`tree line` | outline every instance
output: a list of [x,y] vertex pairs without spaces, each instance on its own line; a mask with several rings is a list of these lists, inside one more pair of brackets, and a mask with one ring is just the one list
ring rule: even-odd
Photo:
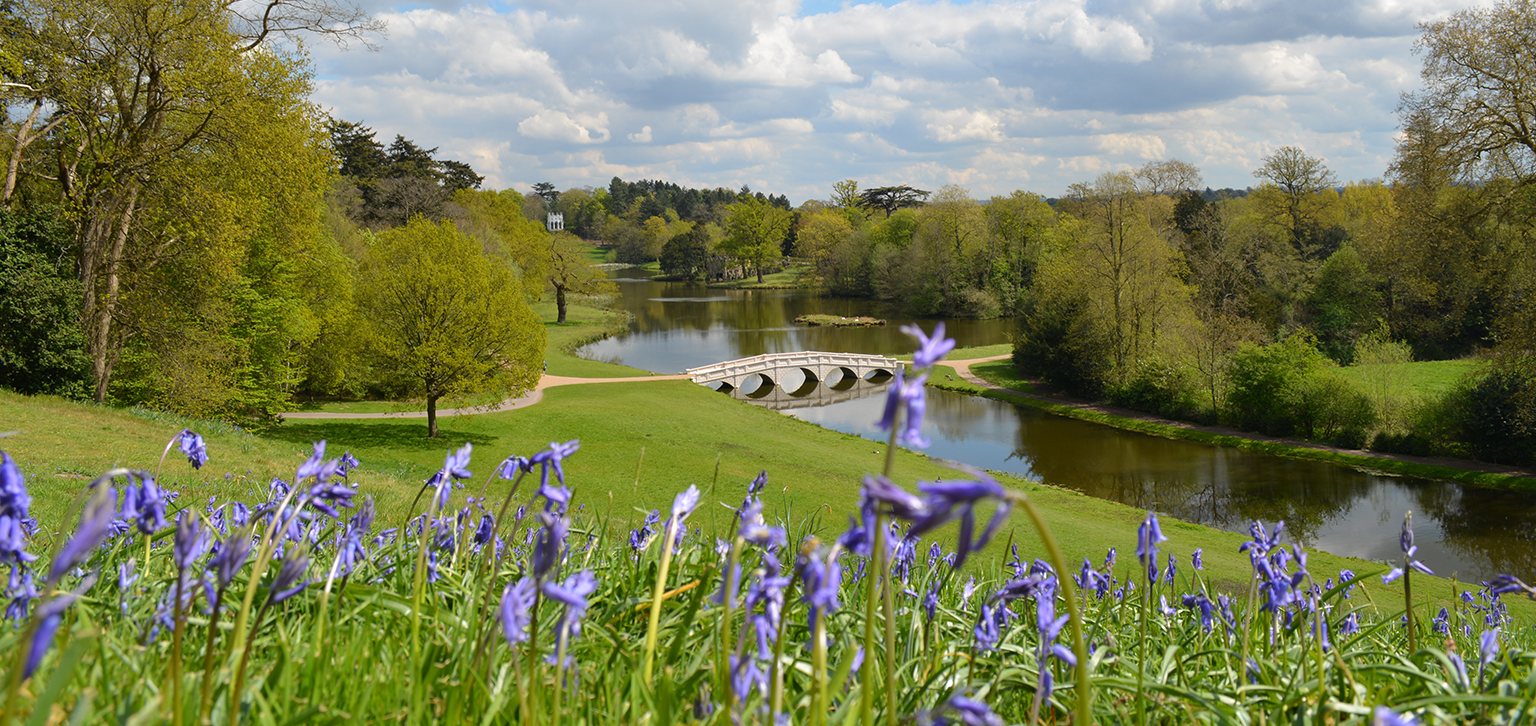
[[314,69],[289,40],[302,34],[367,44],[383,25],[347,4],[294,0],[230,3],[213,0],[21,0],[0,5],[0,100],[6,171],[0,208],[0,385],[24,393],[48,393],[123,405],[144,405],[196,416],[264,424],[301,396],[375,396],[424,398],[431,412],[443,398],[468,400],[514,394],[538,381],[545,331],[530,307],[553,289],[563,318],[567,296],[602,292],[576,237],[547,234],[542,223],[525,217],[523,194],[480,189],[483,178],[470,167],[398,135],[387,147],[363,124],[330,119],[309,102]]

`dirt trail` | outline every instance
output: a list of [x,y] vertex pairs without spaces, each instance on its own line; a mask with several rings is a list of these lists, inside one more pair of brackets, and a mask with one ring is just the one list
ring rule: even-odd
[[[541,401],[544,389],[561,386],[585,384],[677,380],[688,380],[686,375],[661,375],[614,378],[580,378],[556,376],[545,374],[533,390],[520,397],[506,399],[499,404],[488,406],[441,409],[436,413],[440,417],[501,412],[528,407]],[[426,418],[426,411],[354,413],[322,412],[290,412],[278,414],[283,419],[367,419],[392,418]]]

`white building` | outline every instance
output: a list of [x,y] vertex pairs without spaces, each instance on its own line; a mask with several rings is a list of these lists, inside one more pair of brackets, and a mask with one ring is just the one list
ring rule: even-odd
[[551,232],[557,232],[564,230],[564,224],[563,213],[555,212],[550,212],[547,218],[547,230]]

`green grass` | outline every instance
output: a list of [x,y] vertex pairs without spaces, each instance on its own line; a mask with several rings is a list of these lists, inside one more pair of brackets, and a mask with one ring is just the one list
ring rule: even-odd
[[[1126,417],[979,387],[964,381],[943,380],[940,375],[932,385],[1026,406],[1077,419],[1166,438],[1187,440],[1301,459],[1315,460],[1427,478],[1455,481],[1476,486],[1536,491],[1536,479],[1392,459],[1360,455],[1215,433]],[[972,373],[996,386],[1015,389],[1018,379],[1009,362],[1005,360],[971,367]]]
[[1364,387],[1377,372],[1376,368],[1386,368],[1407,391],[1422,398],[1426,398],[1442,394],[1454,387],[1459,380],[1469,373],[1476,371],[1483,365],[1483,360],[1469,359],[1388,364],[1381,366],[1353,366],[1336,369],[1338,375]]
[[[548,390],[542,403],[517,411],[441,418],[442,439],[426,439],[424,421],[389,419],[294,420],[260,436],[234,431],[208,433],[210,464],[195,474],[175,452],[167,461],[165,481],[196,503],[211,495],[248,498],[274,476],[289,479],[316,439],[329,441],[331,456],[349,450],[364,463],[357,478],[363,491],[379,497],[381,512],[394,513],[441,464],[446,451],[467,441],[475,445],[475,472],[483,477],[498,460],[511,454],[532,455],[552,441],[582,440],[582,450],[566,464],[567,477],[577,494],[574,505],[605,513],[611,505],[615,522],[626,523],[636,511],[660,507],[690,483],[708,491],[719,464],[719,489],[696,522],[707,523],[727,513],[722,504],[739,503],[744,484],[763,469],[770,475],[764,504],[798,528],[812,518],[839,531],[855,507],[862,476],[882,467],[884,445],[830,430],[734,400],[683,380],[560,387]],[[114,465],[152,468],[165,441],[187,423],[202,431],[200,422],[152,421],[128,413],[46,397],[29,397],[0,394],[0,419],[28,433],[4,439],[4,447],[32,477],[37,519],[56,527],[88,478]],[[1142,510],[1002,475],[1005,484],[1029,492],[1075,562],[1084,556],[1100,557],[1109,546],[1131,553]],[[1243,536],[1166,518],[1164,527],[1179,542],[1170,549],[1184,559],[1197,547],[1205,549],[1210,578],[1234,586],[1246,582],[1247,560],[1236,552]],[[910,487],[918,479],[953,478],[955,472],[922,455],[904,450],[898,453],[894,479]],[[1042,546],[1026,520],[1017,517],[997,536],[1018,542],[1025,558],[1043,556]],[[1318,553],[1314,561],[1321,570],[1371,568],[1364,561]]]
[[424,410],[424,403],[418,400],[407,400],[405,401],[308,401],[295,403],[292,410],[303,412],[355,413],[370,413],[416,411]]
[[574,354],[578,347],[628,330],[628,319],[624,313],[572,304],[567,307],[567,320],[564,324],[553,322],[558,318],[554,301],[541,301],[533,306],[534,311],[544,322],[547,336],[546,353],[549,375],[590,378],[625,377],[654,375],[650,372],[617,364],[583,359]]
[[[952,360],[969,360],[990,357],[998,355],[1011,354],[1012,350],[1011,344],[1004,343],[995,345],[958,348],[951,351],[946,357]],[[913,360],[913,355],[909,353],[892,357],[902,360],[909,361]]]

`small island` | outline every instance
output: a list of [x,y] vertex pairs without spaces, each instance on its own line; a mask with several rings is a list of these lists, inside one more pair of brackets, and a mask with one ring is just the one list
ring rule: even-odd
[[854,327],[863,327],[882,326],[886,325],[886,320],[870,317],[848,317],[820,314],[800,315],[795,319],[795,323],[811,326]]

